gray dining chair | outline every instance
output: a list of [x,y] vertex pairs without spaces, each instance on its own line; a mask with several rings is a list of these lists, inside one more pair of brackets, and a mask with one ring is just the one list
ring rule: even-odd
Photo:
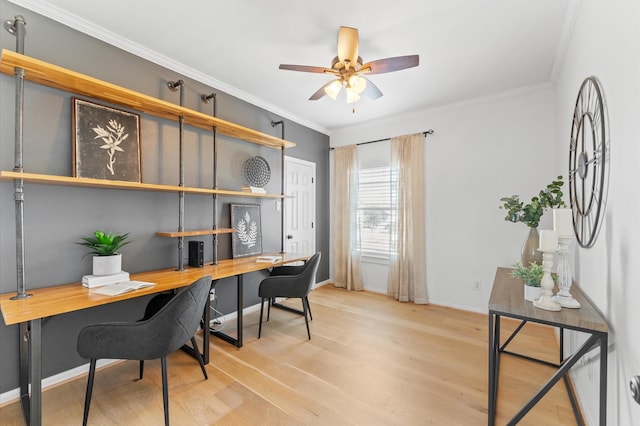
[[[114,322],[89,325],[81,329],[77,343],[77,351],[83,357],[91,360],[84,407],[83,425],[87,425],[97,359],[105,359],[149,360],[160,358],[162,378],[164,414],[165,425],[169,425],[168,390],[166,356],[177,350],[189,341],[195,345],[194,336],[200,324],[211,286],[211,276],[205,276],[183,289],[161,308],[157,313],[147,320],[134,322]],[[194,350],[203,371],[204,363],[196,344]]]
[[315,282],[316,274],[321,256],[319,252],[313,255],[304,265],[275,267],[271,272],[269,277],[263,279],[259,286],[259,296],[261,300],[259,331],[258,338],[261,337],[262,324],[263,320],[264,302],[268,301],[267,321],[269,320],[271,307],[275,298],[279,297],[294,298],[300,298],[302,303],[302,310],[300,313],[304,316],[309,340],[311,339],[309,325],[309,318],[312,319],[308,296],[312,286]]
[[[175,297],[177,291],[173,290],[165,293],[159,293],[153,296],[148,302],[143,316],[139,321],[145,321],[151,318],[171,300]],[[144,366],[145,360],[141,359],[139,363],[139,379],[142,380],[144,373]],[[193,352],[194,351],[199,353],[199,349],[194,336],[191,340]],[[201,370],[205,379],[208,380],[208,375],[204,365],[204,363],[200,363]],[[204,319],[202,319],[200,326],[204,329]]]

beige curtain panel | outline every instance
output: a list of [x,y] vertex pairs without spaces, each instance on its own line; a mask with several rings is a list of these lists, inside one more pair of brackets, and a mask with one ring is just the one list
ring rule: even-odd
[[391,162],[392,172],[398,173],[395,192],[392,187],[392,194],[397,194],[397,216],[391,231],[392,250],[390,261],[388,281],[388,294],[403,302],[411,301],[417,304],[425,304],[429,303],[427,292],[426,277],[425,208],[424,159],[424,136],[422,133],[399,136],[391,139]]
[[332,232],[334,260],[334,286],[358,291],[363,289],[363,282],[361,276],[361,265],[359,251],[357,245],[357,202],[358,184],[357,151],[355,145],[334,148],[334,166],[333,201],[332,206],[334,219]]

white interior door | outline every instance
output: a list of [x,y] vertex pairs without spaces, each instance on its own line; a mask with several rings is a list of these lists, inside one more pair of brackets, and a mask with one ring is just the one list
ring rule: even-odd
[[310,162],[291,157],[285,156],[285,230],[285,251],[289,253],[311,254],[315,253],[315,226],[316,210],[315,201],[316,197],[315,190],[315,183],[316,163]]

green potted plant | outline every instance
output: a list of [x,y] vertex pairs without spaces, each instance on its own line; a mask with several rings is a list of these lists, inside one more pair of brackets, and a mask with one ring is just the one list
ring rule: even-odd
[[526,224],[530,229],[528,237],[522,248],[521,257],[522,264],[527,265],[533,262],[541,265],[542,259],[541,253],[537,251],[539,244],[539,237],[537,229],[541,218],[547,208],[551,208],[564,207],[563,194],[561,189],[564,183],[562,176],[559,176],[539,192],[538,196],[532,197],[530,202],[526,204],[520,200],[519,195],[513,195],[509,197],[504,197],[500,199],[504,204],[498,207],[506,210],[507,214],[504,220],[516,223],[521,222]]
[[524,299],[530,301],[538,300],[541,295],[541,281],[544,274],[544,271],[542,266],[531,261],[528,267],[524,267],[521,261],[516,261],[516,267],[510,274],[512,278],[519,278],[523,281],[524,287]]
[[93,254],[93,275],[108,275],[117,273],[121,271],[121,254],[117,252],[125,245],[129,243],[128,238],[130,233],[121,234],[96,230],[91,237],[81,237],[81,241],[77,242],[77,244],[90,248],[90,252],[84,255]]

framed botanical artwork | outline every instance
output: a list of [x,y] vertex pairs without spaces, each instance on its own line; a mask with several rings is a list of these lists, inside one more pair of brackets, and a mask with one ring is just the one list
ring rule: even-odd
[[234,232],[232,234],[232,257],[235,258],[251,256],[262,253],[261,236],[261,214],[259,205],[245,204],[230,204],[231,214],[231,221]]
[[137,114],[94,103],[74,97],[72,101],[73,174],[77,177],[116,180],[134,182],[141,182],[140,118]]

